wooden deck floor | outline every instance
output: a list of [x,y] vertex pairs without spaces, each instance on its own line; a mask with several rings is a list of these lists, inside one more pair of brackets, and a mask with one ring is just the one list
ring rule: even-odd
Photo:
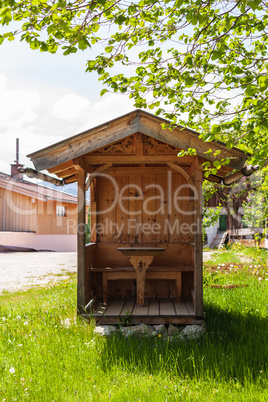
[[137,306],[135,299],[116,299],[104,304],[100,304],[94,311],[92,315],[98,323],[105,324],[119,324],[123,322],[126,317],[130,318],[130,323],[135,324],[143,323],[150,324],[194,324],[202,323],[202,320],[195,318],[193,302],[189,301],[180,303],[174,299],[145,299],[144,307]]

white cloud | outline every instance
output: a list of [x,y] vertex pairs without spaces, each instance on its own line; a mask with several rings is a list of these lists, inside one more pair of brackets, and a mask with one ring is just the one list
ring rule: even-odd
[[8,86],[7,80],[4,75],[0,75],[0,91],[1,95],[0,100],[0,108],[1,112],[0,127],[2,126],[3,128],[10,127],[17,128],[26,123],[33,121],[38,118],[38,114],[36,112],[37,107],[40,103],[40,95],[35,91],[30,91],[19,89],[10,89]]
[[17,87],[9,76],[0,74],[0,138],[2,145],[0,149],[0,171],[9,173],[10,169],[9,164],[14,162],[15,154],[16,138],[20,138],[20,163],[24,164],[28,166],[32,166],[30,160],[25,156],[28,154],[53,144],[57,142],[127,113],[133,109],[131,100],[126,96],[115,94],[107,94],[103,97],[96,95],[96,102],[90,102],[86,97],[72,91],[65,87],[45,87],[42,82],[27,89],[27,86]]
[[101,117],[102,115],[102,122],[104,122],[103,115],[104,110],[106,114],[105,120],[109,120],[111,118],[117,117],[123,114],[133,110],[133,101],[129,99],[127,95],[122,95],[118,94],[108,93],[102,98],[100,98],[100,101],[95,103],[93,107],[94,114],[100,114]]
[[53,116],[60,118],[67,121],[72,122],[89,111],[91,107],[91,103],[84,97],[78,95],[74,93],[69,93],[62,96],[55,104],[52,111]]
[[1,44],[0,74],[0,171],[10,173],[10,165],[15,159],[16,138],[20,138],[20,162],[31,167],[31,163],[26,155],[100,124],[133,110],[132,104],[128,97],[116,94],[107,94],[102,98],[98,95],[102,88],[96,73],[90,74],[85,74],[84,69],[86,59],[92,57],[91,53],[82,52],[66,57],[59,53],[55,55],[33,51],[24,43],[16,41]]

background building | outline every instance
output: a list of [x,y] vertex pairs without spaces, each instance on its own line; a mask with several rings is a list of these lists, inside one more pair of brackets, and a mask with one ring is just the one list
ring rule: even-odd
[[25,181],[22,174],[18,172],[19,163],[15,160],[15,164],[11,165],[11,175],[0,172],[0,246],[3,249],[23,247],[38,250],[69,251],[76,251],[77,247],[76,233],[77,231],[77,197],[63,192],[27,181]]

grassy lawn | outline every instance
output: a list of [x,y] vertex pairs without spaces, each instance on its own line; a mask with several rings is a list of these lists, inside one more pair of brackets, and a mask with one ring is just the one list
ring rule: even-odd
[[200,340],[184,342],[177,340],[171,342],[162,338],[124,338],[120,334],[105,338],[93,334],[94,323],[89,324],[80,319],[76,320],[75,312],[76,298],[76,286],[75,277],[70,275],[69,279],[43,288],[36,288],[24,292],[8,293],[0,296],[0,401],[168,401],[268,401],[267,383],[268,339],[267,307],[268,303],[268,251],[240,248],[232,249],[215,253],[211,260],[206,263],[204,269],[204,302],[206,333]]

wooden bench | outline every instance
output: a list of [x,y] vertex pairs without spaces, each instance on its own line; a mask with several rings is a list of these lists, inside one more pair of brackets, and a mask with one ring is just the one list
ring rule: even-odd
[[[177,299],[180,303],[181,297],[181,273],[186,272],[193,271],[193,267],[187,266],[180,266],[176,267],[149,267],[146,272],[146,280],[159,279],[176,280],[176,289]],[[103,289],[103,303],[107,303],[107,299],[108,283],[109,280],[115,280],[136,279],[136,273],[135,269],[131,267],[110,268],[91,268],[91,272],[98,272],[102,273]]]

